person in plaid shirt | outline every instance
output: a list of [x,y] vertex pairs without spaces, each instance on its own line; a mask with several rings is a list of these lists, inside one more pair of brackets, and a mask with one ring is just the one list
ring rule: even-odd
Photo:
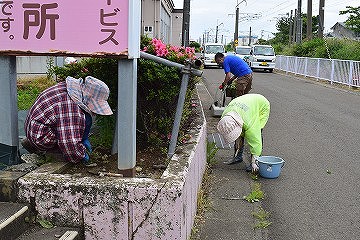
[[49,152],[61,152],[66,160],[75,163],[83,161],[85,164],[89,162],[89,155],[92,151],[91,145],[88,138],[92,122],[92,115],[96,114],[103,115],[110,115],[113,113],[107,101],[109,94],[109,87],[99,79],[89,76],[84,79],[80,78],[78,79],[71,77],[67,77],[65,81],[57,84],[43,91],[38,97],[28,113],[25,123],[25,130],[26,138],[21,141],[24,148],[31,153],[42,154]]

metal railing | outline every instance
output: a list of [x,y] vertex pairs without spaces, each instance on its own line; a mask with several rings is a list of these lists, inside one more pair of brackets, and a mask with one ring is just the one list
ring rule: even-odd
[[308,77],[312,77],[323,80],[327,80],[331,83],[337,83],[346,85],[354,87],[360,87],[360,61],[346,60],[331,59],[313,58],[304,57],[288,56],[278,55],[276,59],[276,63],[275,68],[286,72],[302,75]]

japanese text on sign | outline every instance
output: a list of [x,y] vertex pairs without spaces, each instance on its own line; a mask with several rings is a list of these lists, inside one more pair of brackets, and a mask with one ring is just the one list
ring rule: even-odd
[[[11,26],[11,22],[15,20],[12,18],[12,14],[11,10],[13,7],[13,1],[0,1],[0,4],[2,4],[1,11],[2,15],[8,18],[0,18],[1,25],[3,29],[4,32],[8,32],[10,30]],[[10,41],[11,40],[15,37],[14,36],[10,34],[9,37]]]
[[62,51],[85,53],[94,52],[126,52],[128,43],[128,16],[129,0],[108,0],[96,1],[89,5],[88,0],[78,0],[70,3],[66,1],[42,0],[27,0],[23,1],[0,1],[0,21],[1,25],[0,34],[0,51],[8,50],[23,51],[29,51],[28,46],[32,47],[31,51],[37,52]]

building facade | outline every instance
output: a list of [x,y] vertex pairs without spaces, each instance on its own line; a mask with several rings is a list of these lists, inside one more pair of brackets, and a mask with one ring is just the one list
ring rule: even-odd
[[142,10],[141,17],[141,34],[146,35],[151,38],[161,39],[164,43],[179,46],[181,45],[182,19],[183,12],[182,9],[175,9],[174,4],[172,0],[142,0],[141,3]]

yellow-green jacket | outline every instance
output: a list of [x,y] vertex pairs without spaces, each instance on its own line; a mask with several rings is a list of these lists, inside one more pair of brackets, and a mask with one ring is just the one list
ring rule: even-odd
[[244,122],[241,135],[245,138],[248,143],[250,147],[250,153],[253,155],[260,156],[262,151],[262,142],[261,131],[266,124],[269,117],[270,109],[270,104],[268,100],[263,96],[259,94],[246,94],[232,100],[227,106],[224,110],[222,116],[226,115],[229,112],[233,111],[239,114]]

